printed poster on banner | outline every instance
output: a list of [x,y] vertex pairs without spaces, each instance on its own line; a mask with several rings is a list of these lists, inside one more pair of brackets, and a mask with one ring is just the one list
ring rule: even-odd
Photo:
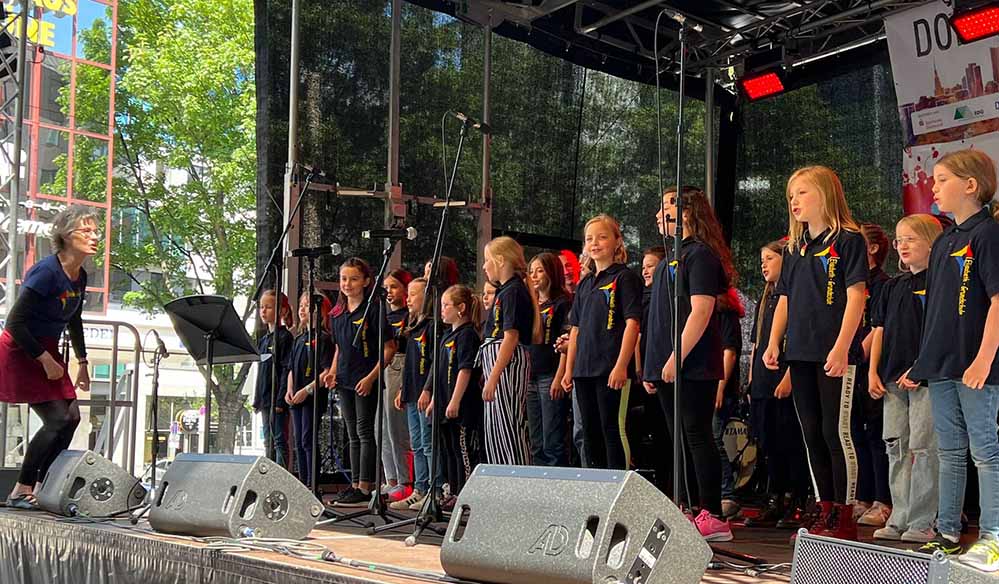
[[981,149],[999,161],[999,37],[961,45],[948,20],[952,12],[952,2],[939,0],[886,18],[885,24],[898,107],[905,143],[903,158],[903,204],[905,213],[936,212],[932,199],[932,168],[935,160],[948,152],[965,148]]

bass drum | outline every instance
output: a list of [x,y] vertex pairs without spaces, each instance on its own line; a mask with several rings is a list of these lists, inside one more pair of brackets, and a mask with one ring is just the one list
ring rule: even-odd
[[730,417],[726,422],[723,433],[723,441],[727,457],[731,464],[735,483],[735,489],[741,489],[751,482],[756,468],[758,459],[758,448],[755,439],[751,436],[749,423],[739,417]]

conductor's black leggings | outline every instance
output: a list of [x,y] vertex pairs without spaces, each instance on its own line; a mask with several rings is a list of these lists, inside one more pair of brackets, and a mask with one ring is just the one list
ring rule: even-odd
[[33,485],[43,479],[49,468],[59,454],[68,448],[81,419],[77,400],[60,400],[30,404],[31,410],[42,419],[43,425],[28,444],[19,475],[18,482],[25,485]]

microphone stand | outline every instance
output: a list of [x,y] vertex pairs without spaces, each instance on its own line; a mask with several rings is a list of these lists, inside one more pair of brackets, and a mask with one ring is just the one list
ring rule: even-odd
[[406,546],[414,546],[424,531],[428,529],[443,537],[446,530],[432,524],[445,522],[443,512],[435,496],[434,492],[438,479],[438,458],[441,444],[440,425],[437,421],[440,408],[447,408],[438,401],[438,382],[436,368],[439,361],[440,331],[440,303],[439,299],[442,294],[438,270],[456,175],[465,140],[474,121],[466,117],[462,122],[452,172],[449,178],[433,253],[430,263],[428,291],[423,302],[431,302],[431,314],[433,330],[433,358],[431,368],[431,384],[433,399],[433,409],[431,421],[431,436],[430,485],[422,506],[416,517],[392,524],[385,525],[371,531],[375,533],[410,524],[414,525],[414,532],[405,539]]
[[[384,416],[382,416],[381,406],[385,366],[385,324],[387,316],[385,307],[387,302],[386,293],[383,283],[392,255],[400,238],[384,238],[384,245],[382,262],[368,297],[364,313],[352,344],[357,349],[362,342],[363,332],[371,319],[372,306],[377,302],[377,347],[378,357],[377,380],[372,392],[377,400],[375,408],[376,424],[375,446],[376,452],[380,452],[383,438]],[[382,467],[379,461],[375,466],[375,479],[369,504],[365,509],[332,518],[328,523],[336,523],[344,521],[353,521],[363,516],[370,515],[381,518],[384,524],[389,524],[389,516],[397,520],[402,519],[403,516],[387,509],[381,495]],[[375,534],[375,525],[368,524],[370,531]],[[342,388],[343,391],[353,391],[353,388]],[[353,481],[359,478],[351,476]]]
[[274,284],[276,317],[271,346],[271,357],[272,361],[271,374],[270,408],[265,421],[268,428],[266,444],[266,454],[269,459],[275,460],[274,437],[274,410],[276,406],[278,385],[281,381],[280,376],[279,356],[291,350],[281,346],[280,334],[284,327],[281,314],[282,276],[284,270],[283,255],[279,252],[283,247],[291,227],[310,188],[315,176],[315,171],[309,168],[305,177],[305,183],[277,241],[271,252],[270,257],[257,283],[253,293],[250,297],[254,303],[259,303],[259,296],[262,291],[266,277],[272,269],[275,275]]
[[[673,259],[677,262],[672,297],[674,363],[676,372],[673,387],[673,498],[677,504],[680,500],[680,484],[681,462],[684,456],[681,440],[679,401],[682,393],[682,327],[680,321],[681,294],[683,274],[683,263],[681,252],[683,237],[683,182],[685,71],[686,67],[688,26],[685,18],[672,14],[667,8],[659,14],[669,14],[679,25],[678,41],[679,45],[679,88],[677,113],[678,119],[676,130],[677,149],[676,154],[676,199],[675,226],[673,240]],[[756,557],[710,546],[714,554],[727,556],[754,564],[761,564],[765,561]],[[662,167],[660,162],[660,186],[662,195]],[[663,233],[664,244],[668,236]],[[657,56],[657,77],[658,81],[658,53]],[[688,488],[687,496],[691,498]],[[707,137],[710,144],[711,137]]]
[[153,355],[153,370],[152,393],[151,397],[152,403],[153,444],[150,488],[147,494],[145,503],[137,510],[128,517],[132,525],[136,525],[141,518],[150,510],[155,501],[157,489],[156,479],[158,444],[159,437],[158,420],[159,378],[159,367],[164,356],[161,351],[158,343]]

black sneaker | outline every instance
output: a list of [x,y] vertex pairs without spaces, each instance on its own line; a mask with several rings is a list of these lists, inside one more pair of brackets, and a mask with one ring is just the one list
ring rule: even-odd
[[347,507],[363,507],[368,505],[371,500],[371,493],[365,493],[359,489],[352,489],[338,500],[334,502],[334,506]]
[[332,504],[335,504],[354,490],[356,490],[352,486],[348,486],[345,490],[340,491],[334,494],[330,499]]
[[948,555],[957,555],[963,553],[963,548],[960,543],[953,542],[939,534],[937,534],[934,539],[924,544],[918,548],[918,552],[930,555],[939,550]]
[[772,496],[758,515],[744,519],[744,526],[748,528],[773,527],[781,520],[784,514],[782,499],[776,496]]

